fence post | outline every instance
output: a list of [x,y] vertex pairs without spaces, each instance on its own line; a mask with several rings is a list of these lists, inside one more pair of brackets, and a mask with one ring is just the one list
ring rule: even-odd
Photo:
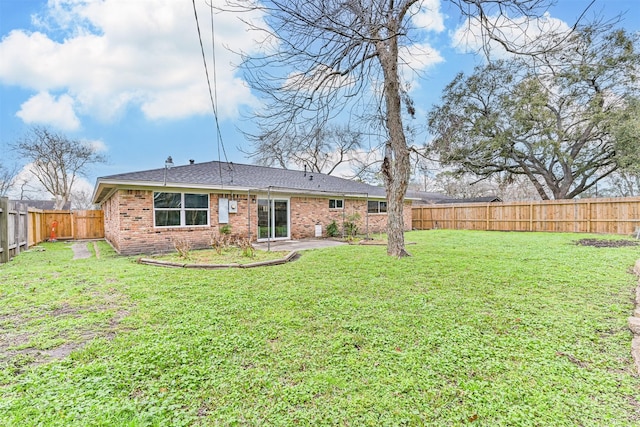
[[8,231],[9,233],[8,220],[9,215],[8,202],[8,198],[4,197],[0,197],[0,247],[2,250],[0,253],[0,263],[5,263],[9,261],[9,238]]
[[488,231],[489,231],[490,227],[490,203],[487,203],[486,210],[486,226],[485,230]]
[[534,221],[533,214],[534,210],[533,209],[533,202],[530,202],[529,205],[529,231],[533,231],[533,219]]
[[77,217],[75,213],[74,211],[70,212],[71,227],[71,231],[72,239],[76,240],[76,223]]

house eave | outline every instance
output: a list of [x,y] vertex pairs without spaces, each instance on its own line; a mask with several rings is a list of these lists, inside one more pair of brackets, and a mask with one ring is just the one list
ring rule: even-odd
[[[100,205],[106,200],[113,195],[114,192],[120,189],[132,189],[155,190],[161,189],[172,190],[183,190],[187,189],[198,190],[204,190],[217,193],[240,192],[260,193],[267,194],[271,192],[275,194],[306,195],[312,195],[326,197],[342,197],[358,199],[385,199],[386,196],[367,193],[347,192],[342,192],[330,190],[316,190],[274,186],[268,186],[257,188],[252,188],[244,186],[225,186],[206,184],[182,183],[150,181],[126,181],[120,180],[98,179],[92,199],[93,203]],[[413,198],[404,198],[407,200],[417,200]]]

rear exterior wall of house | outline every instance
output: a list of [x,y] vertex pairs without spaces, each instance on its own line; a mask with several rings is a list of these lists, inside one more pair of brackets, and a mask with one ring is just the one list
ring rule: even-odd
[[[149,254],[173,251],[175,242],[186,240],[192,249],[198,249],[210,247],[212,239],[220,234],[220,229],[224,224],[219,224],[219,197],[237,202],[237,213],[229,213],[228,223],[232,235],[239,237],[247,237],[252,241],[256,241],[258,220],[257,198],[267,198],[262,195],[232,194],[209,194],[209,226],[154,227],[154,190],[119,189],[102,205],[105,221],[105,237],[118,252],[124,255]],[[315,238],[316,225],[320,225],[326,237],[326,226],[335,221],[341,233],[344,221],[354,222],[357,226],[359,235],[384,232],[387,224],[387,213],[367,213],[367,201],[360,199],[345,199],[341,208],[329,208],[329,197],[315,197],[285,196],[289,203],[289,211],[290,239]],[[410,202],[406,202],[404,212],[405,229],[409,230],[411,226],[411,209]]]

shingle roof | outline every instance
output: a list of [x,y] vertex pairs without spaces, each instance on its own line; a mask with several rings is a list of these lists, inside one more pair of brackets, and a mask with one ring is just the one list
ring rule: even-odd
[[333,194],[349,194],[376,197],[385,197],[385,191],[383,187],[378,187],[363,183],[320,173],[281,169],[261,166],[212,161],[203,163],[175,166],[167,170],[164,168],[112,175],[98,178],[94,202],[100,203],[110,188],[116,185],[160,186],[164,185],[166,172],[166,186],[171,187],[190,187],[220,189],[266,190],[270,187],[274,191],[291,191],[307,193],[322,192]]
[[435,201],[435,203],[440,204],[463,203],[487,203],[502,202],[501,198],[494,196],[484,196],[486,197],[464,198],[460,199],[448,198],[440,200]]

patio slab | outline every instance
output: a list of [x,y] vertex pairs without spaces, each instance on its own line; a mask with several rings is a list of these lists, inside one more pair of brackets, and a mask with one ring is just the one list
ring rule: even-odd
[[311,249],[317,249],[344,245],[348,243],[333,240],[323,239],[303,239],[301,240],[295,240],[277,241],[254,243],[253,246],[259,250],[266,250],[270,247],[271,250],[278,251],[297,251]]

